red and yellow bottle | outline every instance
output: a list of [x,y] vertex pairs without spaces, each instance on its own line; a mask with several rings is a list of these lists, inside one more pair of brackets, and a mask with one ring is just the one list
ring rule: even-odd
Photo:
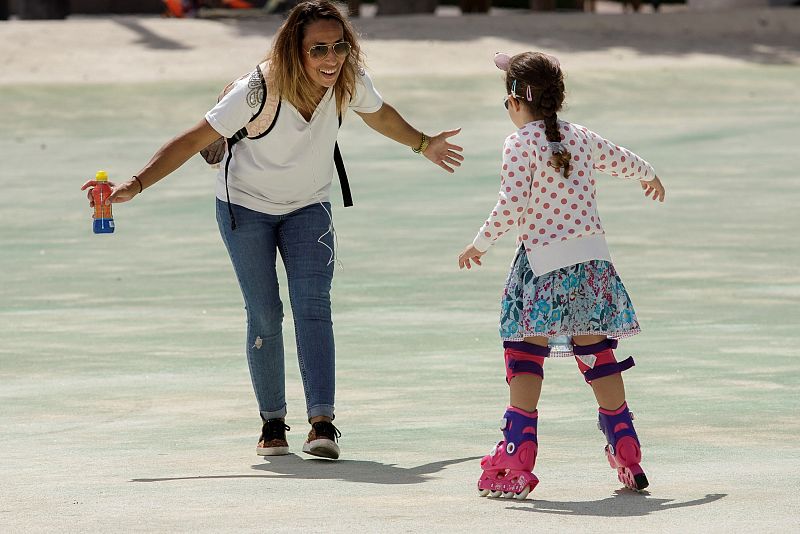
[[113,233],[115,228],[112,213],[112,208],[111,204],[105,205],[111,193],[111,188],[107,182],[108,178],[106,171],[101,170],[96,173],[95,180],[97,183],[92,190],[92,195],[94,203],[93,230],[95,234]]

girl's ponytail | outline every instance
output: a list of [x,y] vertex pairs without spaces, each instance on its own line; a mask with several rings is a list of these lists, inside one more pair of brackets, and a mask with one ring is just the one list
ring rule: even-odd
[[562,72],[557,59],[546,54],[535,52],[526,52],[512,57],[500,68],[506,71],[506,87],[510,95],[518,87],[527,97],[518,99],[535,114],[544,118],[545,132],[551,153],[550,164],[556,169],[563,172],[564,177],[568,176],[571,170],[571,154],[561,142],[561,135],[558,128],[558,113],[561,109],[565,98],[565,89]]
[[[561,142],[561,135],[558,128],[558,122],[557,111],[563,98],[563,84],[562,82],[560,92],[558,87],[553,84],[549,86],[542,91],[539,105],[539,110],[544,118],[546,139],[547,138],[551,152],[550,162],[555,169],[562,171],[565,178],[568,177],[571,170],[571,155],[567,149]],[[561,94],[561,100],[557,97]]]

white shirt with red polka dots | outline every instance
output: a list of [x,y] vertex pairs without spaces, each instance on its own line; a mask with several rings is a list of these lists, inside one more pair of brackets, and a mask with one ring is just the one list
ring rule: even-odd
[[507,138],[504,145],[499,200],[488,219],[475,237],[473,244],[479,251],[485,251],[514,226],[517,230],[517,247],[524,245],[534,275],[538,276],[563,267],[596,259],[611,261],[596,203],[595,171],[630,179],[651,180],[656,176],[653,167],[634,153],[611,142],[584,127],[559,120],[559,128],[563,144],[570,153],[573,164],[568,178],[554,168],[549,160],[551,155],[543,121],[534,121],[525,125]]

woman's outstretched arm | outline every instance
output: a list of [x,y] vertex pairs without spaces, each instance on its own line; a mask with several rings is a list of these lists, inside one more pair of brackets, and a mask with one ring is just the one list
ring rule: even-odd
[[[140,192],[140,184],[142,189],[149,187],[168,175],[178,168],[190,158],[218,138],[220,134],[204,119],[196,125],[172,139],[162,146],[139,173],[134,178],[119,184],[109,183],[112,187],[112,191],[109,197],[109,201],[115,203],[124,202],[130,200]],[[81,187],[82,191],[96,185],[95,180],[89,180]],[[89,196],[90,204],[92,200],[90,191]]]
[[[423,133],[417,130],[407,123],[403,118],[391,105],[384,103],[379,110],[373,113],[365,113],[357,112],[367,125],[376,131],[391,139],[414,149],[423,146]],[[448,172],[454,173],[453,167],[459,167],[464,158],[461,154],[463,148],[449,142],[448,138],[460,133],[460,128],[452,130],[444,131],[429,138],[428,146],[421,151],[425,157]]]

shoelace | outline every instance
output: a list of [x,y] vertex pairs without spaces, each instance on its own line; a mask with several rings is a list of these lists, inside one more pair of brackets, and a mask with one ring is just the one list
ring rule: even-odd
[[341,438],[341,433],[331,422],[323,421],[319,421],[312,424],[312,427],[317,437],[321,437],[329,439],[333,441],[337,441],[340,436]]
[[266,442],[276,439],[285,439],[285,432],[291,430],[289,426],[281,419],[269,419],[264,424],[262,430],[262,439]]

